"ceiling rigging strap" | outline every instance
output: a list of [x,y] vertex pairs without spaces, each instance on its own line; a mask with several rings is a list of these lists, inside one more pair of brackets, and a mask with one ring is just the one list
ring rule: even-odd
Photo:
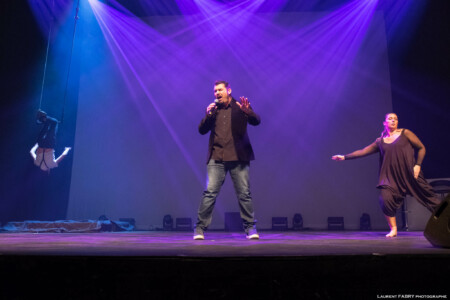
[[69,64],[67,74],[65,87],[64,92],[63,105],[61,117],[61,123],[63,123],[64,117],[65,108],[67,99],[67,94],[68,84],[71,66],[72,57],[74,45],[75,35],[76,31],[77,21],[79,19],[78,15],[79,9],[79,5],[80,1],[78,0],[77,3],[76,11],[74,19],[74,26],[72,38],[72,43],[70,51],[69,60]]
[[50,24],[49,32],[48,35],[46,53],[44,67],[42,83],[41,88],[41,90],[39,102],[39,110],[41,110],[42,106],[43,93],[44,89],[45,80],[46,76],[47,66],[49,51],[50,41],[52,33],[54,22],[55,18],[54,17],[53,11],[54,5],[54,0],[52,2],[52,12],[51,14],[52,18]]

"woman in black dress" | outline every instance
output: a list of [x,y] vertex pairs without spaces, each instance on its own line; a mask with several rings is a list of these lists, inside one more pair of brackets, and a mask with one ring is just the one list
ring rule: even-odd
[[[397,236],[396,211],[403,203],[406,194],[410,194],[429,210],[433,212],[440,203],[439,197],[434,192],[432,188],[425,178],[421,169],[421,165],[426,151],[424,146],[415,134],[407,129],[398,129],[398,116],[393,113],[387,114],[383,124],[385,128],[380,137],[375,140],[371,145],[346,155],[336,155],[332,156],[333,160],[340,161],[358,158],[379,152],[380,158],[379,181],[377,187],[380,191],[380,205],[391,230],[385,237],[393,237]],[[415,155],[415,149],[417,152],[417,159]]]

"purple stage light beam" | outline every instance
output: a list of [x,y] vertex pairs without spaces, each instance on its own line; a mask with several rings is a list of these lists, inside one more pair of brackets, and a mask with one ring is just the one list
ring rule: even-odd
[[72,7],[72,1],[68,0],[28,0],[28,2],[36,19],[43,34],[47,35],[51,27],[53,27],[52,31],[53,31],[51,39],[58,31],[59,26],[64,23],[64,22],[69,15]]
[[[163,55],[165,50],[157,48],[158,44],[156,41],[164,40],[162,47],[169,47],[167,39],[161,36],[154,30],[127,11],[115,1],[110,1],[112,7],[94,0],[89,0],[94,13],[104,33],[113,52],[117,62],[123,71],[125,65],[131,71],[138,84],[143,91],[157,113],[192,170],[199,182],[203,183],[203,176],[184,145],[177,132],[172,126],[165,114],[147,86],[146,77],[151,76],[156,76],[148,74],[148,69],[152,70],[156,72],[162,63],[157,61],[152,61],[145,57],[150,54],[150,51]],[[126,79],[129,87],[131,86],[129,79]],[[115,9],[117,7],[121,10]]]

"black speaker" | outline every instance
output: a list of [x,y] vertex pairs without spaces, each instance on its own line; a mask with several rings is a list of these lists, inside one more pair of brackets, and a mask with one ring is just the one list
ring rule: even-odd
[[288,229],[288,218],[286,217],[272,217],[272,230],[279,231],[289,230]]
[[192,220],[193,219],[185,217],[187,218],[176,218],[175,227],[176,230],[179,231],[193,231]]
[[424,235],[426,238],[433,246],[438,247],[450,248],[450,194],[449,194],[430,218],[425,228]]
[[165,215],[163,218],[163,230],[168,231],[174,230],[173,229],[173,219],[171,215]]
[[297,213],[296,213],[293,218],[293,229],[296,230],[302,230],[303,228],[303,219],[301,214]]
[[328,230],[344,230],[344,218],[342,217],[328,217]]
[[371,222],[370,215],[364,212],[360,218],[360,230],[363,230],[368,231],[366,230],[371,230]]

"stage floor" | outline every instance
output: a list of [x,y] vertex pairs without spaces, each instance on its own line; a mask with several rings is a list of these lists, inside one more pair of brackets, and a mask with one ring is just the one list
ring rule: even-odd
[[450,249],[440,248],[435,248],[427,241],[422,232],[400,232],[397,238],[385,238],[386,232],[370,231],[341,231],[337,232],[323,231],[288,231],[284,232],[260,231],[261,238],[257,240],[246,240],[244,233],[233,232],[213,231],[205,233],[205,240],[199,241],[193,241],[191,232],[134,231],[130,232],[72,233],[0,233],[0,255],[47,255],[96,256],[144,256],[205,257],[308,256],[353,255],[427,254],[425,255],[450,254]]
[[319,231],[284,232],[260,231],[261,240],[246,240],[244,233],[216,231],[207,232],[203,241],[193,241],[191,232],[136,231],[129,232],[71,233],[0,233],[0,299],[30,299],[40,295],[48,299],[262,299],[364,299],[397,298],[419,299],[430,298],[449,299],[450,249],[435,248],[425,238],[422,232],[400,232],[398,237],[391,239],[385,238],[386,232],[343,231],[339,232]]

